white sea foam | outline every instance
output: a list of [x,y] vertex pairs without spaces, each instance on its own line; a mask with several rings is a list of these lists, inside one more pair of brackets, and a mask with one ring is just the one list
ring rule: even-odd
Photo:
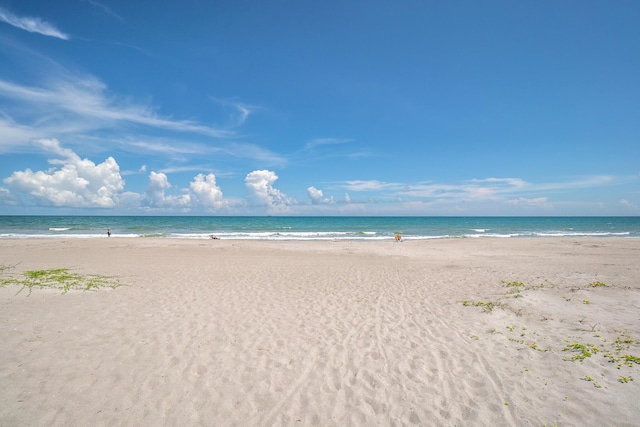
[[539,232],[534,234],[537,236],[544,237],[577,237],[581,236],[590,237],[595,237],[618,236],[626,236],[631,234],[628,232],[620,232],[616,233],[612,232],[545,232]]

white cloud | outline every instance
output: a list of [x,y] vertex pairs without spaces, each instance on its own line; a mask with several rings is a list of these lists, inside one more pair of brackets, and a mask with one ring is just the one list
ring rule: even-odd
[[117,14],[111,9],[107,6],[103,4],[93,0],[84,0],[93,6],[100,9],[105,13],[115,18],[120,22],[124,22],[124,20],[121,16]]
[[65,112],[87,120],[93,120],[92,125],[97,128],[110,127],[117,123],[129,123],[179,132],[186,132],[215,137],[233,137],[233,132],[223,130],[203,125],[193,121],[183,120],[174,120],[162,117],[155,113],[150,106],[135,104],[125,99],[119,99],[109,94],[106,85],[94,77],[79,76],[50,81],[46,87],[36,87],[24,86],[0,79],[0,94],[15,101],[37,106],[40,110],[45,109]]
[[[119,150],[168,157],[173,161],[188,162],[196,156],[227,156],[233,159],[250,159],[267,167],[280,166],[286,163],[286,158],[258,145],[238,142],[240,135],[233,128],[244,123],[252,112],[254,107],[235,102],[232,106],[239,118],[228,128],[207,125],[194,120],[177,120],[170,116],[159,115],[157,108],[150,102],[139,102],[112,92],[106,84],[94,76],[71,72],[46,58],[47,78],[35,84],[25,84],[0,78],[0,152],[29,152],[31,142],[41,138],[48,138],[52,135],[65,139],[67,143],[76,146],[92,143],[105,150],[105,143],[115,144]],[[207,137],[214,137],[217,144]],[[164,131],[159,137],[157,130]]]
[[116,206],[118,202],[118,198],[124,187],[124,181],[121,176],[119,166],[112,157],[107,158],[104,162],[97,165],[88,159],[82,159],[71,150],[62,148],[56,139],[39,140],[40,146],[63,159],[50,159],[49,164],[62,166],[45,171],[34,172],[30,169],[15,172],[3,181],[17,191],[30,195],[39,204],[46,205],[76,207],[97,207],[108,208]]
[[199,203],[202,206],[208,208],[220,208],[226,205],[223,199],[223,193],[216,183],[216,179],[215,174],[211,173],[205,176],[201,174],[196,175],[190,185],[190,189],[194,196],[195,201]]
[[149,183],[145,192],[144,200],[149,207],[156,208],[167,208],[171,209],[176,208],[187,208],[191,202],[191,197],[187,194],[179,196],[166,194],[166,190],[172,188],[172,186],[169,182],[166,174],[152,171],[149,176]]
[[4,22],[15,27],[29,32],[36,33],[65,40],[69,40],[69,36],[56,28],[51,24],[37,17],[20,17],[3,8],[0,7],[0,21]]
[[334,202],[333,197],[327,198],[323,198],[323,191],[312,186],[307,188],[307,191],[310,198],[311,198],[312,204],[329,204]]
[[546,197],[530,198],[519,197],[519,198],[505,201],[508,204],[522,206],[544,206],[548,204],[548,200]]
[[269,207],[284,206],[292,204],[293,200],[279,190],[273,187],[273,185],[278,178],[275,172],[267,170],[256,170],[245,176],[245,184],[251,192],[254,199],[258,205],[265,205]]
[[11,193],[8,189],[1,187],[0,188],[0,206],[5,206],[18,205],[20,204],[20,200],[15,194]]
[[231,99],[225,99],[213,97],[209,97],[211,99],[224,107],[229,107],[234,111],[231,115],[232,126],[241,126],[247,121],[249,117],[255,110],[260,109],[260,107],[240,102],[236,100]]
[[15,147],[23,145],[25,141],[29,141],[39,136],[43,136],[39,131],[28,126],[22,125],[7,117],[0,118],[0,153],[10,152]]
[[479,179],[473,179],[469,181],[473,183],[486,184],[505,185],[511,187],[525,187],[529,184],[523,180],[519,178],[499,178],[489,177],[491,178]]
[[217,185],[215,175],[211,173],[207,175],[201,174],[196,175],[191,182],[188,188],[180,190],[184,194],[177,195],[167,194],[168,190],[172,189],[173,187],[165,173],[152,171],[149,175],[149,182],[144,195],[143,200],[145,205],[152,208],[181,209],[179,210],[187,211],[197,207],[202,207],[208,209],[216,209],[227,207],[228,203],[224,199],[222,189]]
[[309,150],[319,146],[329,145],[344,144],[349,143],[354,141],[354,139],[344,138],[317,138],[307,142],[305,146],[305,150]]
[[393,188],[398,188],[402,186],[398,184],[387,183],[375,180],[352,180],[350,181],[346,181],[343,185],[343,187],[353,191],[376,191],[388,189]]

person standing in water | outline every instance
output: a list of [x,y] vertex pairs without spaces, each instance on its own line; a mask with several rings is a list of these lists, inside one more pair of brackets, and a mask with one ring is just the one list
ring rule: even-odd
[[110,229],[107,229],[107,234],[109,238],[111,236],[111,232]]

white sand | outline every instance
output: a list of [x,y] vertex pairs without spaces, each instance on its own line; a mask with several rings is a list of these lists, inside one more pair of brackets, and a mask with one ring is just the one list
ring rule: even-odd
[[[83,274],[115,275],[126,286],[89,292],[34,289],[31,294],[15,285],[0,288],[0,426],[206,425],[211,426],[328,425],[561,426],[640,425],[640,365],[612,363],[607,357],[640,356],[640,239],[489,239],[468,239],[392,242],[279,242],[112,238],[81,240],[0,240],[0,265],[20,264],[2,276],[20,276],[23,271],[66,267]],[[582,361],[562,360],[575,354],[561,350],[569,344],[590,344],[600,351]],[[504,282],[516,281],[528,286],[518,296]],[[500,304],[490,311],[476,302]],[[588,287],[597,280],[608,287]],[[622,376],[635,381],[620,382]]]

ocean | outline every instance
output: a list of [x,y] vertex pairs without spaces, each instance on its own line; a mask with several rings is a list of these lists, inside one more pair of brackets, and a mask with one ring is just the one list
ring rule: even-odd
[[546,237],[640,237],[640,217],[351,217],[302,217],[190,216],[0,216],[0,239],[41,238],[45,239],[96,238],[107,238],[107,230],[111,231],[111,236],[134,238],[156,237],[170,238],[208,239],[213,235],[221,239],[248,240],[361,240],[368,241],[392,239],[397,232],[406,240],[498,237],[511,238]]

